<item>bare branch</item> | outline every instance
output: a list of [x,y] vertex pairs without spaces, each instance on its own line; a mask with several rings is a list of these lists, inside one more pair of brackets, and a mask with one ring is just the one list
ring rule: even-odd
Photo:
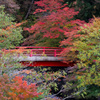
[[32,0],[32,1],[29,8],[27,13],[25,17],[26,20],[31,10],[32,6],[34,2],[34,0]]

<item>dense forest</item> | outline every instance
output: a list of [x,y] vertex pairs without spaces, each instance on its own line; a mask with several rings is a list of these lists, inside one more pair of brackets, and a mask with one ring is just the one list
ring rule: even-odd
[[[100,65],[99,67],[100,61],[99,55],[100,51],[100,43],[99,45],[100,39],[100,0],[0,0],[0,96],[1,100],[71,100],[72,97],[75,100],[82,99],[86,99],[94,100],[99,99],[100,95]],[[13,74],[16,69],[22,69],[23,67],[18,60],[12,58],[17,55],[15,52],[12,54],[3,52],[6,50],[14,48],[16,46],[34,46],[57,47],[61,47],[65,49],[61,52],[61,56],[65,58],[62,60],[66,63],[68,61],[76,63],[72,68],[66,68],[62,71],[60,70],[47,72],[48,68],[41,68],[37,72],[34,67],[31,73],[28,69],[23,73],[27,74],[27,77],[22,76]],[[62,82],[62,78],[64,80],[61,88],[57,87],[59,86],[58,81]],[[28,80],[31,80],[32,82],[27,83]],[[41,82],[41,85],[38,85],[38,82]],[[52,91],[56,91],[52,94]],[[59,93],[59,98],[57,97]],[[17,52],[20,53],[21,51]],[[22,71],[19,72],[22,73]]]

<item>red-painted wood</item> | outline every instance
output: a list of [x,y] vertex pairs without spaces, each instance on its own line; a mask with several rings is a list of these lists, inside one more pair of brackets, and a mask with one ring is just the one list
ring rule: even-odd
[[74,66],[75,63],[70,62],[72,63],[68,62],[70,63],[66,63],[59,61],[40,61],[30,62],[26,62],[22,61],[24,62],[19,62],[23,64],[21,65],[27,66],[31,66],[32,67],[37,66],[41,66],[54,67],[67,67]]
[[20,47],[16,47],[13,49],[17,48],[16,49],[24,48],[29,49],[39,48],[40,50],[40,48],[45,49],[64,49],[60,47],[47,47],[35,46],[18,46]]
[[57,47],[33,47],[35,46],[31,47],[33,46],[29,46],[27,47],[15,47],[14,49],[6,50],[5,51],[6,53],[10,52],[11,53],[17,53],[15,52],[19,53],[18,52],[26,55],[31,57],[34,56],[40,56],[44,54],[47,56],[51,56],[55,57],[60,56],[61,51],[62,53],[63,48]]

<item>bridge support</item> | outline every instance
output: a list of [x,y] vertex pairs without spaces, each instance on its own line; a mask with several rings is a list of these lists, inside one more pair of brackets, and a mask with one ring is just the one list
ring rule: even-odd
[[67,63],[69,64],[59,61],[36,61],[32,62],[22,61],[19,63],[22,63],[22,65],[27,66],[31,66],[32,67],[37,66],[41,66],[42,68],[42,66],[55,67],[65,67],[74,66],[74,63],[70,62],[72,63]]

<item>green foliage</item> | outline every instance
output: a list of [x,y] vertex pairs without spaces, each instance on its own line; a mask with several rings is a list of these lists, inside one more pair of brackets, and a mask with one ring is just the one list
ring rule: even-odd
[[42,46],[53,47],[59,47],[60,43],[59,41],[61,41],[61,38],[59,37],[55,39],[51,38],[52,39],[45,37],[43,38],[38,39],[40,40],[36,40],[36,44],[34,45],[38,46]]
[[[87,85],[86,87],[86,91],[80,94],[81,95],[85,96],[83,97],[90,99],[88,98],[96,98],[94,97],[98,98],[96,97],[100,96],[100,86],[92,84],[93,85]],[[95,99],[93,99],[93,100],[94,100]]]
[[20,66],[22,65],[17,62],[19,61],[14,58],[17,56],[15,52],[7,53],[6,54],[5,49],[10,49],[12,47],[19,45],[19,44],[21,41],[22,37],[21,33],[22,31],[21,27],[17,27],[20,26],[22,24],[23,24],[23,22],[21,23],[15,23],[13,18],[9,15],[4,12],[4,7],[2,6],[0,6],[0,23],[1,21],[0,26],[0,99],[5,100],[28,100],[26,99],[30,100],[35,97],[39,97],[37,96],[42,94],[41,93],[37,93],[37,86],[34,84],[27,84],[27,81],[23,81],[22,78],[23,77],[16,76],[14,77],[13,73],[14,69],[22,67]]
[[[75,49],[78,51],[78,55],[77,56],[79,60],[79,61],[78,65],[79,69],[84,70],[81,72],[81,76],[79,73],[77,77],[79,84],[77,87],[80,89],[82,89],[82,86],[84,91],[85,89],[85,92],[88,92],[83,96],[89,97],[87,96],[92,96],[93,94],[93,93],[88,91],[93,90],[94,87],[95,89],[94,97],[95,96],[100,96],[100,91],[98,91],[98,88],[100,88],[100,18],[96,18],[93,20],[94,21],[90,23],[81,28],[81,32],[83,32],[83,36],[76,40],[78,41],[74,42],[74,46],[78,48]],[[89,88],[90,86],[91,88],[91,89]],[[84,92],[82,92],[83,93],[84,95]]]
[[16,23],[14,22],[14,18],[13,18],[9,15],[4,12],[4,7],[2,6],[0,6],[0,49],[12,47],[14,46],[18,46],[20,42],[21,42],[23,37],[22,37],[21,33],[22,31],[21,27],[17,27]]
[[[43,99],[48,95],[50,90],[48,89],[44,89],[40,92],[44,93],[42,94],[37,97],[32,98],[32,100],[39,100]],[[41,90],[41,87],[38,86],[37,91]]]
[[74,7],[76,11],[79,11],[78,15],[74,18],[77,18],[83,20],[85,20],[87,23],[90,19],[91,17],[92,19],[94,14],[97,18],[98,17],[100,16],[100,11],[99,13],[100,8],[99,4],[100,6],[100,0],[64,0],[65,2],[66,3],[67,3],[69,7]]
[[[29,45],[30,47],[30,45],[34,46],[32,45],[37,46],[41,46],[54,47],[59,47],[60,43],[61,39],[62,41],[64,37],[62,34],[62,36],[55,39],[46,37],[43,37],[43,36],[42,32],[41,34],[37,34],[34,38],[33,34],[32,36],[31,33],[28,33],[28,35],[31,35],[29,37],[25,39],[25,42],[21,45]],[[26,33],[26,32],[27,31],[23,32]],[[42,38],[41,39],[41,37],[42,37]]]
[[0,52],[1,55],[2,53],[2,57],[0,59],[0,75],[4,75],[2,74],[5,73],[9,76],[11,77],[14,70],[18,68],[21,68],[23,66],[19,63],[18,62],[19,60],[18,59],[14,59],[14,56],[16,56],[16,54],[12,54],[8,53],[9,54],[4,54],[4,52]]
[[[36,91],[44,93],[38,97],[36,97],[32,100],[37,100],[44,99],[45,100],[45,98],[47,98],[51,95],[52,96],[50,92],[51,90],[51,86],[54,90],[55,91],[57,92],[59,87],[57,85],[56,81],[60,82],[62,80],[58,79],[61,77],[65,77],[66,75],[65,71],[61,72],[60,71],[52,72],[47,71],[52,69],[48,68],[44,68],[40,67],[42,68],[38,67],[40,68],[34,67],[35,68],[31,70],[33,71],[29,74],[28,75],[26,78],[26,80],[30,80],[35,83],[37,84],[38,88],[38,90]],[[70,84],[66,84],[66,88],[69,88],[70,86]],[[52,98],[49,100],[53,100]],[[50,99],[46,99],[48,100]],[[55,100],[57,99],[53,99]],[[39,71],[36,71],[37,70]],[[63,91],[63,88],[62,89]]]
[[[80,8],[79,15],[78,13],[77,17],[83,20],[87,21],[94,16],[93,15],[93,14],[96,15],[97,11],[95,10],[98,10],[96,4],[97,6],[96,1],[94,4],[94,0],[89,1],[91,0],[80,0],[82,1],[78,0],[76,2],[78,3],[76,4],[78,11]],[[100,15],[99,12],[98,15]],[[100,9],[100,8],[99,7],[99,9]]]
[[17,27],[21,25],[21,23],[18,24],[14,22],[14,18],[13,18],[9,15],[4,12],[4,6],[0,6],[0,55],[2,55],[2,57],[0,57],[0,75],[2,75],[4,73],[11,74],[9,73],[13,70],[11,69],[17,68],[22,66],[16,62],[18,62],[18,60],[13,59],[13,56],[15,56],[15,54],[6,54],[5,56],[5,51],[4,53],[3,49],[6,49],[19,45],[19,44],[22,40],[22,36],[21,34],[22,30],[21,27]]

